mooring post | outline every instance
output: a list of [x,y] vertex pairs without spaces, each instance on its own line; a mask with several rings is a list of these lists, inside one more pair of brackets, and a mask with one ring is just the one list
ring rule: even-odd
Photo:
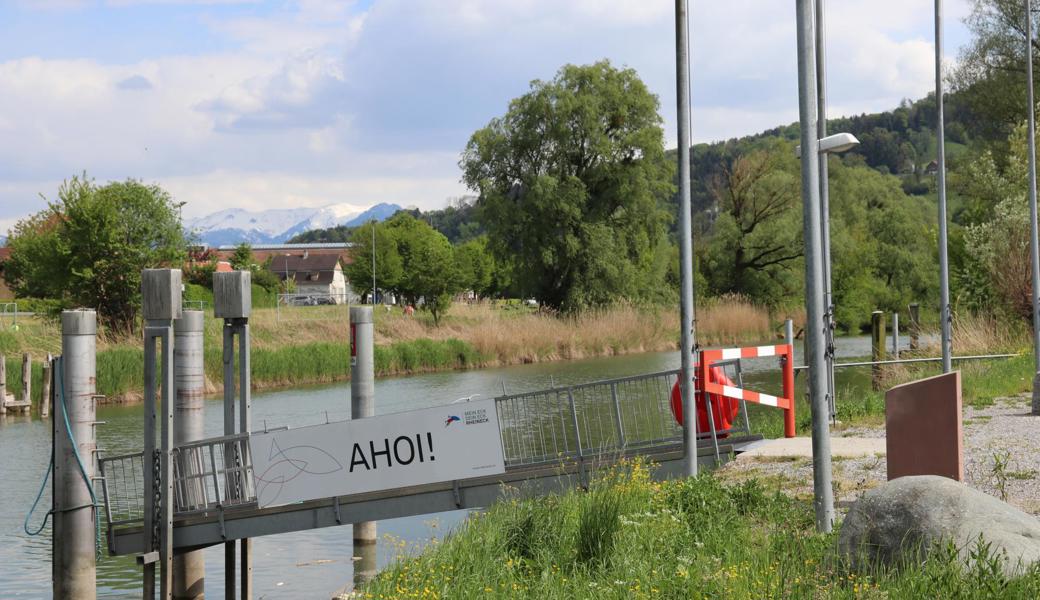
[[894,312],[892,316],[892,349],[893,359],[898,360],[899,358],[899,312]]
[[[885,332],[884,313],[881,311],[874,311],[871,316],[871,338],[872,360],[874,363],[885,360]],[[875,391],[880,390],[882,386],[882,367],[877,363],[872,366],[872,386]]]
[[0,415],[6,415],[7,410],[6,405],[6,356],[0,354]]
[[52,355],[48,353],[42,369],[42,378],[41,397],[39,410],[41,417],[48,417],[50,413],[52,401],[52,363],[53,359]]
[[[373,311],[372,306],[351,306],[350,310],[351,418],[356,419],[371,417],[375,415],[374,382],[374,334]],[[375,562],[377,535],[377,524],[373,520],[353,523],[354,583],[356,587],[371,580],[375,574]]]
[[[180,318],[174,321],[174,368],[176,384],[176,399],[174,405],[174,441],[175,445],[202,439],[204,435],[204,404],[205,384],[204,361],[204,313],[200,311],[182,311]],[[203,551],[198,550],[175,556],[173,563],[173,599],[178,600],[202,600],[204,596],[204,579],[205,567]],[[195,498],[201,495],[186,489],[190,497]]]
[[[223,319],[223,367],[224,403],[224,434],[249,433],[251,396],[248,319],[251,313],[251,275],[248,270],[213,274],[214,304],[215,317]],[[240,564],[236,565],[235,543],[231,541],[225,543],[225,598],[232,600],[236,597],[236,584],[240,587],[242,600],[251,598],[252,578],[251,541],[247,537],[239,542]],[[239,353],[238,394],[236,394],[236,381],[234,363],[236,333],[239,337]],[[230,465],[235,463],[226,461],[244,460],[244,457],[229,456],[224,460]],[[239,419],[236,425],[235,416],[236,395],[239,402]],[[236,567],[240,568],[238,582],[236,576]]]
[[911,303],[908,308],[909,309],[910,327],[910,350],[918,350],[920,325],[919,316],[919,305],[916,303]]
[[94,310],[68,310],[62,312],[62,357],[54,424],[54,472],[52,558],[53,562],[53,598],[71,598],[90,600],[96,598],[95,541],[98,514],[92,498],[91,489],[95,472],[94,461],[96,446],[94,424],[96,419],[94,398],[96,391],[96,314]]
[[[181,271],[177,269],[147,269],[142,272],[142,314],[144,321],[144,425],[144,542],[144,596],[150,599],[154,597],[156,561],[159,565],[160,583],[160,599],[165,600],[172,598],[173,550],[172,542],[173,504],[172,462],[174,406],[174,320],[180,318],[182,307]],[[156,358],[161,358],[161,381],[156,379]],[[156,389],[157,383],[161,392],[161,404],[156,404]],[[155,448],[158,429],[159,447]],[[156,348],[161,344],[161,357]]]
[[21,410],[24,412],[30,412],[31,406],[31,368],[32,364],[31,355],[27,353],[23,353],[22,366],[22,379],[21,402],[28,403],[26,407]]

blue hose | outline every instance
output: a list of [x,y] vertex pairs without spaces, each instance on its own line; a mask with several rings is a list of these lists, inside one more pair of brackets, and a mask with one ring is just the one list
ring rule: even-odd
[[[63,357],[55,362],[55,377],[59,382],[61,410],[67,435],[70,441],[80,474],[90,494],[92,505],[96,512],[99,505],[95,491],[78,450],[77,444],[68,418],[65,401],[65,395],[63,371]],[[25,520],[23,527],[26,533],[31,536],[39,535],[45,527],[49,516],[54,513],[53,508],[47,512],[41,526],[34,532],[29,530],[29,520],[36,509],[44,491],[48,479],[54,467],[54,445],[52,442],[51,455],[46,474],[36,498]],[[95,515],[96,529],[96,553],[100,555],[100,519]]]

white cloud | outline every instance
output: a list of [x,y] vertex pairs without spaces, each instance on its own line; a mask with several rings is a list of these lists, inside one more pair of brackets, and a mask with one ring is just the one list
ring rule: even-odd
[[[122,63],[94,58],[86,48],[81,58],[0,57],[0,137],[18,141],[0,147],[0,227],[42,206],[35,193],[53,193],[61,179],[86,170],[100,180],[137,177],[167,185],[193,216],[232,205],[253,208],[386,201],[434,207],[463,192],[456,163],[469,134],[506,110],[510,99],[524,92],[531,78],[550,78],[560,65],[609,58],[616,64],[634,67],[660,99],[667,140],[675,140],[674,3],[670,0],[377,0],[364,9],[355,1],[303,0],[260,10],[199,10],[198,22],[223,43],[194,54],[163,54]],[[694,137],[701,141],[728,138],[791,122],[798,117],[793,2],[730,1],[692,3]],[[932,0],[852,0],[827,3],[831,115],[889,109],[905,97],[918,98],[932,89]],[[947,2],[947,32],[967,12],[968,0]]]

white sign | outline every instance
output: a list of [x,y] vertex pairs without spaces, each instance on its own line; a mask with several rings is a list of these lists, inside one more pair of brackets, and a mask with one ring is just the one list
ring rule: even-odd
[[505,473],[495,400],[484,400],[383,416],[293,429],[251,434],[249,441],[259,507],[266,507],[322,498]]

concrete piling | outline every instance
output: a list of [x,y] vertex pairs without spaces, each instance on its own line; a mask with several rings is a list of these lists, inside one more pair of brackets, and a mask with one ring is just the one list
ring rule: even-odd
[[[374,384],[374,334],[373,311],[371,306],[351,306],[350,311],[351,410],[351,419],[372,417],[375,413]],[[373,579],[375,573],[375,547],[377,540],[377,524],[373,521],[353,523],[354,574],[355,587]]]
[[[204,313],[200,311],[182,311],[181,318],[174,320],[174,367],[176,394],[174,406],[174,446],[204,438],[204,403],[205,385],[204,362]],[[173,560],[173,600],[202,600],[204,596],[204,581],[205,565],[203,552],[199,550],[175,556]]]
[[899,358],[899,312],[894,312],[892,316],[892,351],[893,359],[898,360]]
[[919,313],[919,305],[916,303],[911,303],[908,308],[910,323],[910,350],[917,350],[919,343],[919,332],[920,328]]
[[54,423],[55,435],[52,556],[54,564],[53,598],[72,598],[88,600],[96,598],[95,535],[98,515],[93,504],[89,487],[95,474],[95,452],[96,334],[96,314],[94,310],[74,310],[62,312],[62,366],[59,379]]

